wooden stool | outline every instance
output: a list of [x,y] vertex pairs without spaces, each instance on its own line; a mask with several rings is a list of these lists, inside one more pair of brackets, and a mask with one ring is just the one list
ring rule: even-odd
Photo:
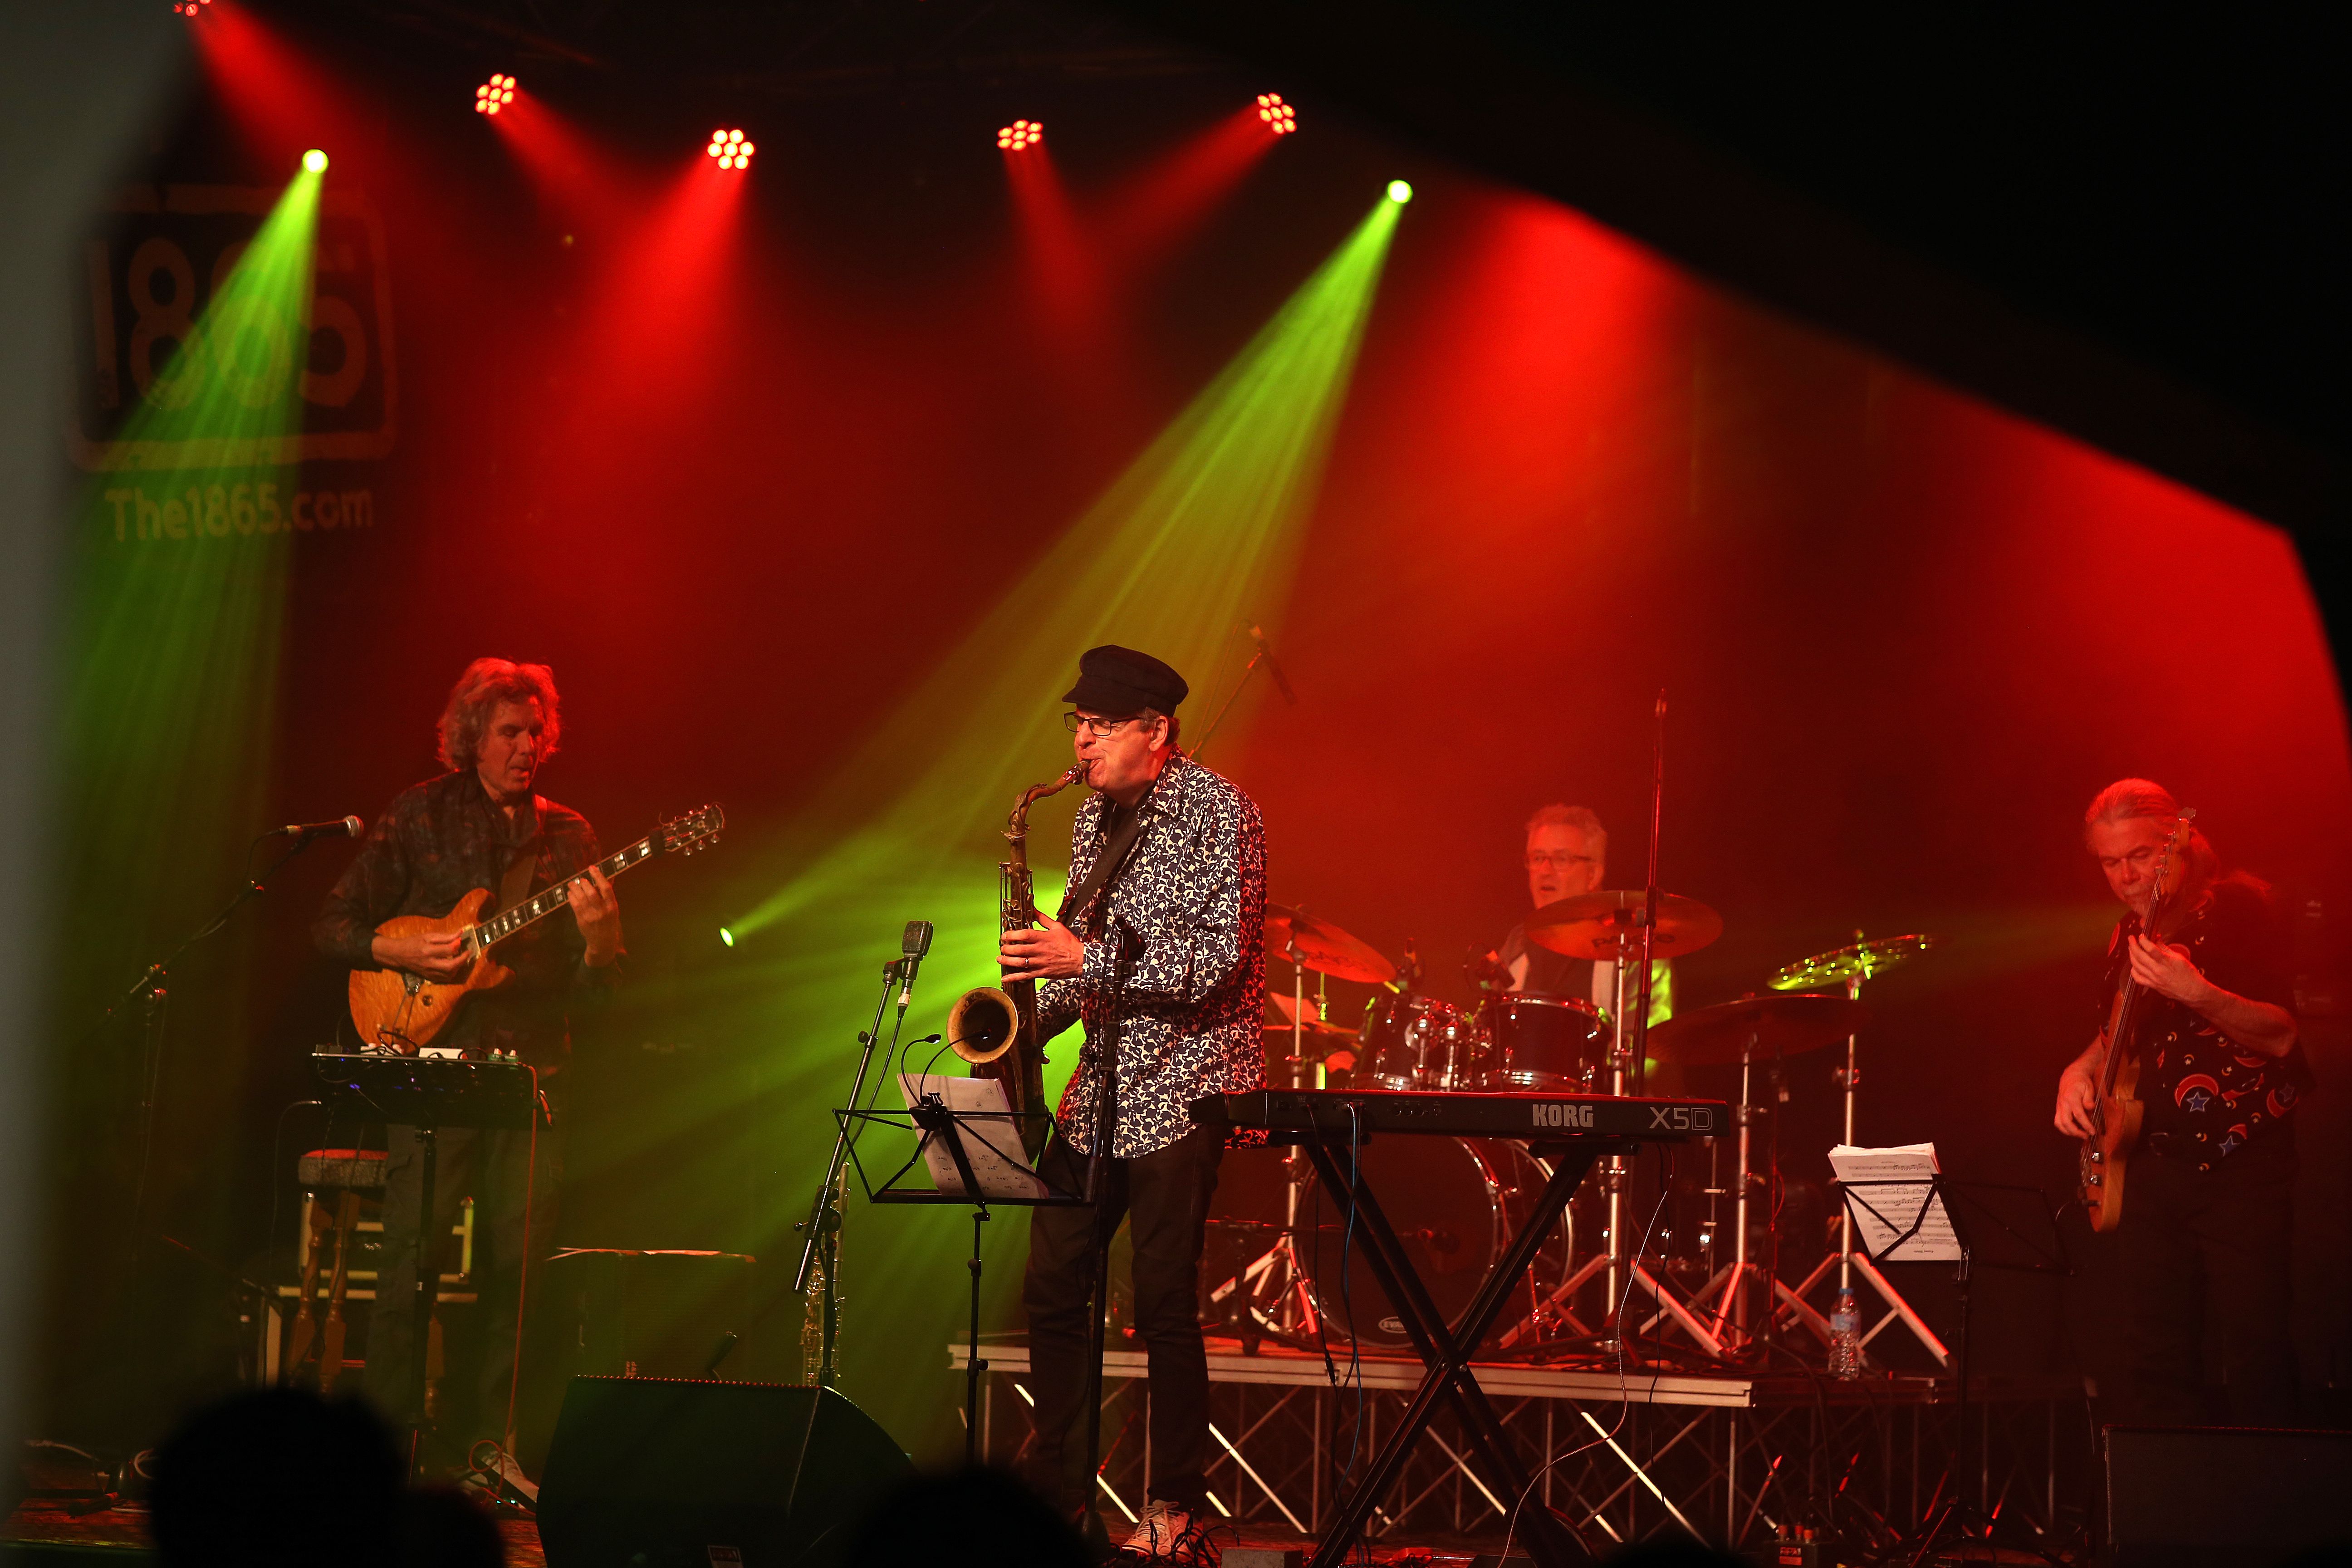
[[[381,1194],[384,1184],[385,1152],[373,1150],[326,1149],[306,1152],[298,1162],[298,1181],[306,1195],[306,1232],[299,1307],[281,1368],[281,1382],[290,1384],[302,1379],[314,1348],[318,1357],[316,1374],[321,1394],[331,1394],[344,1367],[345,1321],[343,1310],[349,1281],[349,1266],[362,1193]],[[331,1233],[333,1239],[333,1258],[323,1330],[316,1316],[315,1303],[320,1259]],[[331,1216],[327,1195],[335,1197],[335,1208]]]

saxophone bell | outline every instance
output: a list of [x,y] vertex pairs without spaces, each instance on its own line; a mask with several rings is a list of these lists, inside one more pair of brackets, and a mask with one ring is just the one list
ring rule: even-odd
[[964,1061],[977,1065],[995,1060],[1012,1047],[1019,1038],[1020,1016],[1011,996],[999,987],[975,987],[963,994],[951,1007],[945,1033],[950,1048]]

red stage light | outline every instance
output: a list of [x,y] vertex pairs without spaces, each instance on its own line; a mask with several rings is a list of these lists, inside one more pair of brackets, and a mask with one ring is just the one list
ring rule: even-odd
[[1256,100],[1259,118],[1267,124],[1273,133],[1278,135],[1294,132],[1297,129],[1294,109],[1277,94],[1260,94]]
[[1002,150],[1019,151],[1041,142],[1043,132],[1042,122],[1025,120],[1017,120],[1008,126],[1000,129],[997,143]]
[[514,100],[517,83],[513,76],[494,73],[488,82],[477,89],[476,112],[496,115]]
[[193,18],[202,13],[203,8],[210,4],[210,0],[175,0],[173,5],[173,13]]
[[745,138],[744,133],[740,130],[715,131],[706,150],[707,156],[715,159],[720,168],[745,169],[755,148],[754,143]]

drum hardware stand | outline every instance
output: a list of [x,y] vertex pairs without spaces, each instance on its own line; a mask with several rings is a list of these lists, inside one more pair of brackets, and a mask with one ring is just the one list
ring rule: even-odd
[[[1868,1256],[1855,1247],[1851,1207],[1841,1205],[1838,1251],[1823,1258],[1792,1292],[1800,1300],[1782,1308],[1784,1315],[1803,1321],[1826,1344],[1830,1327],[1804,1299],[1835,1264],[1839,1290],[1850,1289],[1858,1272],[1880,1297],[1889,1311],[1864,1338],[1865,1364],[1869,1364],[1866,1342],[1890,1323],[1899,1320],[1944,1368],[1953,1366],[1953,1354]],[[1848,1035],[1846,1066],[1837,1074],[1843,1091],[1843,1143],[1853,1146],[1859,1078],[1857,1062],[1858,1035]],[[1846,979],[1848,1000],[1859,1001],[1864,975],[1855,974]],[[1858,945],[1865,937],[1859,928],[1853,932]]]
[[[1738,1130],[1734,1210],[1734,1259],[1694,1297],[1693,1307],[1702,1306],[1712,1296],[1717,1298],[1711,1316],[1724,1329],[1723,1341],[1733,1352],[1743,1352],[1767,1341],[1779,1318],[1793,1313],[1802,1318],[1819,1320],[1800,1293],[1749,1257],[1749,1216],[1752,1191],[1759,1180],[1753,1170],[1753,1128],[1759,1118],[1771,1113],[1753,1102],[1752,1078],[1761,1039],[1751,1034],[1750,1047],[1742,1053],[1740,1100],[1734,1112]],[[1751,1331],[1748,1300],[1751,1284],[1759,1286],[1769,1279],[1764,1322]],[[1777,1053],[1769,1060],[1769,1074],[1776,1088],[1782,1082],[1782,1059]],[[1816,1331],[1826,1334],[1827,1325],[1823,1321]],[[1720,1189],[1709,1188],[1710,1196],[1719,1195]]]
[[[1295,1143],[1284,1156],[1285,1215],[1280,1231],[1271,1247],[1210,1294],[1213,1304],[1240,1291],[1242,1321],[1258,1326],[1264,1336],[1296,1350],[1317,1349],[1318,1321],[1307,1274],[1297,1249],[1300,1187],[1311,1178],[1306,1160]],[[1295,931],[1283,954],[1294,969],[1293,1068],[1303,1058],[1305,956],[1297,948]],[[1323,977],[1318,974],[1318,1017],[1325,1016],[1320,1002]],[[1255,1353],[1248,1345],[1244,1328],[1245,1353]]]

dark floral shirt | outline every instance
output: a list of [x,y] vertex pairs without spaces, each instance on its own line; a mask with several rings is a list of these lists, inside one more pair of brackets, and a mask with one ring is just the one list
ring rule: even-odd
[[[1123,933],[1127,953],[1118,1041],[1115,1157],[1134,1158],[1169,1147],[1192,1130],[1188,1106],[1199,1097],[1263,1088],[1265,834],[1257,806],[1231,782],[1180,755],[1171,758],[1138,808],[1142,823],[1122,868],[1089,910],[1061,913],[1086,942],[1085,973],[1039,985],[1040,1030],[1047,1038],[1083,1019],[1090,1039],[1057,1110],[1059,1133],[1077,1152],[1092,1152],[1100,1079],[1093,1051],[1112,1006],[1113,931]],[[1074,827],[1070,888],[1083,882],[1104,842],[1109,797],[1097,794],[1080,808]]]
[[[2145,1148],[2207,1171],[2255,1140],[2277,1134],[2313,1079],[2300,1042],[2279,1058],[2244,1049],[2188,1006],[2151,992],[2142,992],[2136,1030],[2143,1062],[2137,1094],[2146,1106],[2141,1141]],[[2266,897],[2251,882],[2226,879],[2217,885],[2171,938],[2211,984],[2240,996],[2296,1011],[2288,944]],[[2103,996],[2109,999],[2127,963],[2126,938],[2142,930],[2137,914],[2126,914],[2112,935]]]
[[[580,814],[537,795],[510,825],[470,769],[442,775],[400,793],[373,825],[313,925],[313,939],[321,953],[352,968],[378,968],[370,946],[376,926],[396,916],[446,914],[463,895],[478,888],[492,890],[491,910],[509,868],[520,854],[531,853],[535,862],[526,893],[551,885],[601,858],[594,831]],[[547,1072],[568,1053],[567,1010],[575,1000],[596,1002],[609,992],[617,966],[589,967],[584,962],[585,942],[572,914],[565,910],[546,917],[497,946],[494,956],[515,973],[503,986],[469,995],[454,1024],[432,1043],[472,1051],[511,1051]]]

